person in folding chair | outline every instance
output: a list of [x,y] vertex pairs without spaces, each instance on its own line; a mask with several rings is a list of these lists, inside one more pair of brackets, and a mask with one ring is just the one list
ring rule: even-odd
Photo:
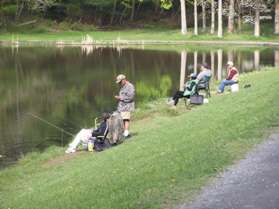
[[85,145],[87,147],[89,140],[92,140],[94,145],[95,146],[100,140],[101,142],[105,140],[106,136],[108,133],[108,125],[107,121],[110,117],[110,114],[105,112],[102,115],[102,121],[96,129],[82,129],[76,136],[72,142],[71,144],[70,142],[68,149],[64,152],[67,153],[67,154],[76,152],[78,146],[81,144]]
[[180,98],[189,98],[194,95],[197,94],[197,82],[198,84],[197,75],[194,73],[193,73],[189,75],[190,79],[190,80],[185,83],[184,87],[184,91],[176,91],[176,92],[172,98],[168,103],[170,105],[174,105],[175,107],[178,103]]
[[211,96],[210,93],[210,85],[209,87],[210,80],[212,75],[210,67],[206,64],[202,64],[204,65],[201,65],[200,72],[197,77],[198,82],[197,89],[198,93],[200,90],[204,90],[206,94],[206,96],[210,97]]

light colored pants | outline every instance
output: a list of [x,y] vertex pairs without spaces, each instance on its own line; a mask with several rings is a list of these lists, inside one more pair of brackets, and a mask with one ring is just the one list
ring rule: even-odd
[[90,129],[82,129],[76,136],[72,142],[69,146],[70,147],[73,149],[76,149],[77,148],[79,144],[83,143],[84,144],[88,144],[88,141],[91,136],[92,136],[92,131],[94,130]]

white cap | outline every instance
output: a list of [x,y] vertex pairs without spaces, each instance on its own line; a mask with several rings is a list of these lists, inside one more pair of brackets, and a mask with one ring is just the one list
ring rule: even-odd
[[231,61],[228,61],[227,64],[227,65],[231,67],[235,64]]
[[119,74],[116,78],[116,83],[120,83],[122,80],[126,79],[126,76],[122,74]]

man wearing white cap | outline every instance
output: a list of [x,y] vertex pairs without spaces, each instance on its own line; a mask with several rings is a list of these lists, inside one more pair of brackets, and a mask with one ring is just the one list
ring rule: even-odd
[[230,85],[230,86],[234,84],[238,83],[238,78],[239,74],[237,69],[235,68],[233,63],[232,61],[228,61],[227,65],[228,73],[227,77],[221,82],[218,88],[217,94],[218,93],[223,93],[225,88],[225,86]]
[[117,110],[120,112],[123,119],[124,125],[124,136],[127,137],[129,136],[129,128],[131,115],[131,111],[133,111],[135,107],[134,96],[135,98],[135,89],[133,85],[127,80],[125,75],[121,74],[117,76],[116,81],[120,86],[120,88],[119,95],[115,96],[115,100],[116,98],[118,101],[118,106]]

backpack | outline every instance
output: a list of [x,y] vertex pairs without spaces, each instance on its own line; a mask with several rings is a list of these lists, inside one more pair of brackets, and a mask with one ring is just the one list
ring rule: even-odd
[[110,144],[117,144],[121,142],[122,142],[124,130],[124,127],[123,120],[119,112],[114,112],[108,120],[108,126],[109,132],[107,137],[109,141]]

